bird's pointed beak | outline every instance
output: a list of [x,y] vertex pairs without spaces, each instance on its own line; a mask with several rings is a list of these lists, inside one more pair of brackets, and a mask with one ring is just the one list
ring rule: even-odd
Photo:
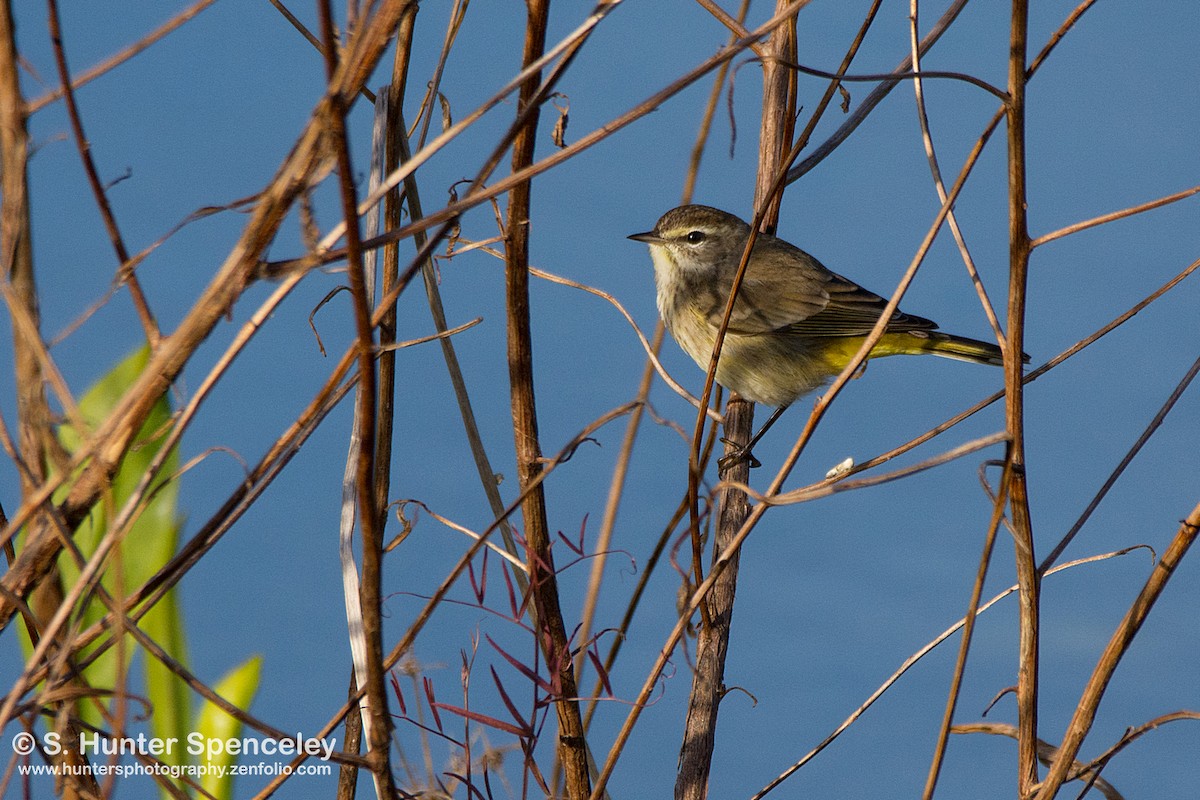
[[649,232],[638,233],[630,235],[626,238],[633,240],[643,242],[650,244],[660,244],[666,241],[654,231],[647,231]]

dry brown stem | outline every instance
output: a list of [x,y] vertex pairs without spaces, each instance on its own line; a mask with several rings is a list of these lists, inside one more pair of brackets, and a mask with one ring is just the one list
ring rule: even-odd
[[[301,137],[257,203],[237,244],[175,331],[163,339],[136,383],[131,386],[117,408],[80,448],[71,467],[87,464],[59,508],[65,524],[73,529],[90,510],[155,403],[165,393],[201,343],[232,306],[256,273],[261,255],[299,194],[330,163],[325,128],[335,95],[347,104],[381,55],[407,4],[404,0],[384,0],[372,18],[356,30],[330,86]],[[62,545],[49,526],[34,522],[26,546],[0,582],[0,626],[7,625],[15,609],[7,596],[25,596],[47,572]],[[27,497],[35,505],[45,501],[53,490],[48,482]],[[9,528],[27,521],[15,518]],[[40,381],[28,385],[41,387]]]
[[[383,510],[378,501],[379,489],[376,483],[377,417],[378,404],[374,321],[361,244],[357,195],[345,119],[354,95],[332,92],[329,96],[327,110],[328,140],[334,152],[343,217],[346,224],[348,275],[357,344],[358,385],[356,411],[358,449],[355,480],[362,546],[362,571],[360,592],[363,639],[366,647],[365,686],[371,725],[364,725],[367,741],[367,758],[372,771],[379,800],[396,795],[390,761],[392,721],[389,711],[382,638]],[[335,33],[331,0],[323,0],[318,5],[328,84],[333,86],[339,70],[340,43]]]
[[1035,800],[1052,800],[1071,771],[1083,741],[1091,729],[1100,703],[1114,672],[1155,603],[1200,532],[1200,504],[1198,504],[1181,523],[1178,531],[1112,635],[1084,689],[1058,750],[1058,754],[1044,781],[1031,788],[1036,789]]
[[[554,670],[562,692],[555,705],[559,729],[556,752],[565,772],[567,796],[575,800],[586,798],[591,790],[584,730],[578,703],[571,647],[560,605],[544,494],[538,480],[543,468],[534,390],[529,295],[529,224],[531,186],[528,180],[511,188],[506,225],[506,291],[508,356],[512,412],[520,485],[526,496],[521,508],[528,553],[529,581],[536,611],[534,618],[548,669]],[[538,123],[538,104],[545,95],[540,86],[541,74],[534,71],[521,86],[518,110],[520,125],[513,143],[512,170],[516,172],[532,164]],[[539,59],[544,51],[550,0],[530,0],[528,10],[523,64],[527,66]]]
[[[70,84],[70,89],[78,89],[131,59],[192,19],[201,12],[213,4],[217,0],[198,0],[194,4],[184,9],[142,38],[96,65],[76,75]],[[30,116],[64,96],[64,86],[59,87],[28,103],[26,111]]]
[[1025,131],[1026,120],[1025,91],[1028,75],[1026,63],[1028,24],[1027,0],[1013,0],[1012,6],[1008,76],[1009,105],[1007,114],[1009,201],[1009,239],[1008,344],[1005,362],[1006,420],[1010,439],[1003,481],[1008,494],[1015,542],[1016,570],[1021,590],[1019,594],[1020,638],[1018,649],[1017,707],[1018,711],[1018,795],[1025,796],[1037,780],[1037,712],[1040,612],[1040,575],[1035,554],[1026,475],[1022,362],[1018,354],[1023,353],[1027,280],[1031,247],[1027,219]]

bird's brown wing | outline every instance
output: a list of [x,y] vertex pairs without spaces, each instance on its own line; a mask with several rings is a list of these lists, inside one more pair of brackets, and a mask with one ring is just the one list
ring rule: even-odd
[[[838,275],[831,273],[831,280],[825,287],[829,297],[826,307],[820,312],[809,317],[791,322],[786,328],[789,333],[808,336],[865,336],[872,330],[887,305],[887,300]],[[931,320],[897,311],[893,313],[887,327],[888,331],[932,330],[939,326]]]
[[[862,336],[870,332],[887,304],[885,299],[830,271],[808,254],[781,240],[766,237],[755,247],[755,255],[777,266],[755,269],[753,261],[745,276],[731,315],[729,330],[734,333],[749,335],[779,331],[802,336]],[[935,329],[937,325],[930,320],[896,311],[893,315],[887,330],[895,331]],[[724,302],[710,309],[709,318],[713,325],[719,325],[724,311]],[[734,269],[730,267],[725,286],[731,285]]]

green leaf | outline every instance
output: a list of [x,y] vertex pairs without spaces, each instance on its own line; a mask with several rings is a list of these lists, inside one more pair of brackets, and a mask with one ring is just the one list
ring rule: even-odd
[[[102,576],[102,584],[117,601],[135,591],[175,554],[182,521],[177,512],[178,486],[176,480],[164,481],[178,469],[179,459],[177,448],[167,456],[146,504]],[[111,519],[122,510],[160,452],[173,414],[166,394],[158,399],[115,472],[109,491],[75,532],[74,539],[85,559],[91,556],[106,533]],[[89,433],[103,423],[118,406],[129,386],[136,382],[149,360],[149,347],[143,346],[117,364],[82,396],[77,404],[84,431],[69,424],[59,427],[59,439],[70,453],[78,451]],[[146,658],[146,694],[153,705],[152,734],[163,739],[185,737],[190,714],[187,687],[182,680],[154,658]],[[176,598],[172,591],[144,616],[140,627],[175,660],[186,662],[184,627]],[[123,673],[127,676],[137,647],[131,637],[120,650],[112,646],[83,672],[90,685],[102,689],[115,689]],[[66,552],[59,557],[59,569],[64,587],[72,587],[80,577],[75,560]],[[85,625],[101,620],[107,610],[101,602],[91,600],[81,615]],[[78,713],[91,724],[102,724],[102,715],[92,701],[81,701]],[[61,488],[57,500],[69,492],[69,485]],[[180,761],[180,753],[167,760]]]
[[[262,660],[261,656],[253,656],[226,674],[214,687],[214,691],[221,697],[241,709],[247,709],[251,703],[259,685]],[[242,723],[211,702],[205,701],[198,715],[194,729],[204,743],[239,738],[242,730]],[[200,766],[212,765],[218,769],[202,771],[201,787],[218,800],[227,800],[232,797],[233,777],[226,768],[230,767],[237,761],[237,756],[226,752],[210,755],[207,751],[196,759]]]

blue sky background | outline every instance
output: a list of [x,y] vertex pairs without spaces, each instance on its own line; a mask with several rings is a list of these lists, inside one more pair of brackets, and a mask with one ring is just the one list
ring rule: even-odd
[[[769,513],[744,548],[727,685],[742,688],[722,705],[711,796],[746,798],[822,739],[909,655],[962,615],[991,509],[975,471],[996,449],[899,482]],[[132,252],[147,247],[193,211],[255,193],[271,178],[323,92],[320,55],[266,2],[223,2],[77,94],[94,155],[105,180],[118,222]],[[1200,184],[1198,16],[1189,2],[1096,4],[1029,84],[1029,220],[1034,235]],[[252,712],[284,730],[316,731],[343,702],[350,667],[335,537],[350,407],[342,404],[265,495],[181,585],[194,670],[210,683],[253,652],[264,655],[263,686]],[[1199,353],[1194,276],[1117,331],[1027,388],[1027,448],[1032,515],[1039,556],[1065,533]],[[614,294],[648,334],[656,319],[650,262],[644,246],[625,240],[677,203],[710,80],[704,79],[602,144],[535,179],[531,225],[534,265]],[[873,291],[890,294],[939,208],[923,149],[910,84],[898,86],[849,141],[785,193],[779,233]],[[1199,257],[1195,198],[1039,247],[1031,261],[1026,348],[1038,366],[1118,315]],[[595,417],[633,398],[646,359],[629,325],[603,300],[536,280],[532,289],[535,370],[543,449],[552,454]],[[314,273],[300,285],[223,380],[182,442],[184,460],[223,445],[254,463],[312,397],[334,362],[319,353],[306,316],[345,275]],[[615,117],[716,51],[728,34],[695,3],[629,0],[600,26],[557,89],[570,97],[569,143]],[[794,473],[790,488],[814,481],[847,456],[863,461],[921,433],[1003,386],[1000,371],[941,359],[884,359],[845,388]],[[34,244],[45,336],[54,337],[104,293],[117,265],[84,180],[61,102],[31,118]],[[773,797],[917,796],[924,782],[958,640],[920,663],[836,744],[774,793]],[[401,352],[393,497],[415,499],[475,530],[490,522],[436,344]],[[1045,580],[1041,737],[1058,741],[1096,658],[1151,568],[1145,550]],[[1200,415],[1193,390],[1185,396],[1065,554],[1070,559],[1145,542],[1161,553],[1198,497]],[[1200,571],[1186,559],[1118,671],[1082,756],[1094,757],[1130,727],[1172,710],[1200,707],[1196,624]],[[502,262],[478,251],[439,263],[449,324],[485,320],[454,339],[505,500],[516,494],[505,355]],[[616,625],[651,547],[686,487],[687,444],[666,426],[644,424],[617,527],[598,628]],[[489,97],[519,69],[524,5],[513,0],[472,4],[440,86],[458,120]],[[234,244],[245,217],[230,211],[189,225],[149,256],[138,272],[164,330],[173,329]],[[672,788],[690,674],[682,654],[641,720],[610,785],[614,797],[666,796]],[[694,199],[749,217],[757,152],[759,70],[751,63],[737,73],[735,152],[722,102]],[[1002,131],[989,144],[956,210],[993,302],[1003,307],[1007,282],[1006,164]],[[423,515],[411,538],[386,559],[386,647],[392,644],[467,541]],[[1177,722],[1140,739],[1104,772],[1127,797],[1194,798],[1197,727]],[[546,483],[551,526],[594,538],[625,426],[622,420],[603,429]],[[62,4],[64,36],[72,71],[81,72],[182,9],[180,3]],[[901,307],[963,335],[988,338],[988,328],[951,237],[941,234]],[[122,293],[52,350],[59,367],[78,394],[141,341],[128,295]],[[924,61],[924,68],[965,72],[1005,85],[1008,5],[974,2]],[[1016,681],[1016,609],[1010,598],[981,618],[957,718],[974,723],[993,696]],[[528,654],[528,641],[481,610],[445,607],[414,652],[446,702],[458,702],[458,654],[478,631]],[[934,140],[948,181],[997,107],[996,98],[959,81],[925,83]],[[1016,758],[1010,739],[954,736],[939,791],[943,797],[1012,797]],[[634,696],[675,618],[676,574],[660,566],[612,678],[618,699]],[[474,175],[515,110],[506,101],[418,172],[426,212],[445,204],[451,184]],[[799,16],[800,62],[834,70],[869,4],[816,1]],[[242,480],[242,465],[218,451],[182,479],[189,537]],[[887,72],[908,52],[907,2],[885,2],[852,72]],[[441,46],[450,5],[430,2],[420,7],[406,115],[412,118]],[[18,3],[19,46],[40,79],[24,75],[29,98],[58,83],[41,8]],[[179,390],[186,398],[272,286],[251,287],[185,371]],[[801,427],[810,401],[802,399],[759,448],[755,486],[764,487]],[[999,404],[890,466],[909,464],[1004,427]],[[328,352],[339,355],[351,340],[350,308],[343,294],[315,318]],[[1073,3],[1037,2],[1031,15],[1031,57],[1073,8]],[[401,298],[401,340],[433,332],[419,289]],[[521,683],[485,643],[478,653],[475,702],[495,712],[485,665]],[[691,431],[695,413],[659,381],[650,396],[657,413]],[[577,617],[591,564],[580,563],[559,577],[569,623]],[[592,745],[602,756],[628,709],[621,701],[603,704]],[[702,373],[669,341],[662,361],[691,392],[700,393]],[[552,8],[550,42],[575,29],[591,6],[563,1]],[[349,122],[364,187],[371,111],[360,101]],[[1000,538],[985,597],[1014,581],[1010,539]],[[462,218],[463,236],[477,240],[497,234],[486,206]],[[282,797],[332,796],[333,781],[307,778],[284,785]],[[323,231],[339,220],[337,195],[325,188],[314,199]],[[273,259],[302,253],[293,219],[270,248]],[[11,364],[0,370],[0,413],[15,424]],[[9,512],[19,505],[16,471],[0,464],[0,493]],[[11,632],[0,647],[0,675],[16,675],[20,654]],[[820,79],[799,79],[804,122],[825,88]],[[123,783],[120,797],[154,797],[148,780]],[[988,719],[1016,723],[1013,699],[1003,698]],[[550,154],[552,116],[544,113],[538,156]],[[813,138],[822,142],[842,120],[833,108]],[[410,758],[420,752],[412,727],[397,731]],[[922,4],[922,31],[944,10],[941,4]],[[768,18],[762,3],[751,8],[751,24]],[[848,86],[855,105],[872,86]],[[390,52],[371,86],[386,82]],[[314,11],[292,9],[315,30]],[[261,784],[242,780],[238,797]]]

